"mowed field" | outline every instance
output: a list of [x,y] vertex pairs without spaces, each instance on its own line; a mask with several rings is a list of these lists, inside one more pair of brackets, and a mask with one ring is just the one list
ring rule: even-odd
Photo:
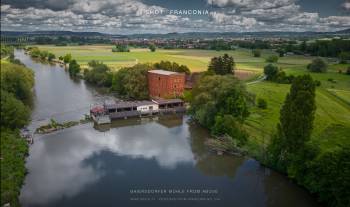
[[[318,145],[323,151],[332,150],[345,145],[350,146],[350,76],[343,73],[339,73],[338,70],[349,67],[349,65],[330,65],[327,73],[311,73],[306,70],[306,67],[286,68],[288,74],[298,75],[309,74],[316,80],[321,81],[321,86],[316,89],[316,103],[317,109],[315,115],[314,128],[312,136],[312,141]],[[290,84],[280,84],[264,81],[256,84],[248,85],[248,90],[256,95],[257,98],[262,98],[266,100],[268,104],[268,109],[261,109],[257,107],[253,107],[251,113],[246,122],[246,128],[250,136],[248,147],[249,147],[251,152],[255,152],[257,156],[262,154],[262,150],[261,146],[267,146],[271,138],[271,134],[276,133],[276,126],[279,120],[280,110],[287,94],[290,89]]]
[[[174,61],[175,62],[186,65],[190,68],[192,72],[204,71],[207,70],[208,64],[211,58],[213,57],[222,55],[226,53],[233,56],[237,65],[237,69],[249,71],[256,73],[261,73],[263,67],[266,65],[265,58],[273,53],[272,51],[266,50],[262,52],[262,57],[258,58],[252,57],[251,50],[245,49],[238,49],[234,51],[219,51],[207,50],[185,49],[173,49],[169,50],[161,49],[157,49],[156,52],[151,52],[147,49],[133,49],[129,52],[111,52],[113,45],[95,45],[73,46],[63,46],[41,45],[37,45],[40,49],[49,51],[53,53],[58,57],[69,53],[84,67],[90,60],[98,60],[103,62],[114,69],[118,69],[122,67],[132,66],[138,63],[151,63],[158,62],[162,60]],[[299,67],[308,64],[312,59],[301,56],[290,56],[281,58],[280,59],[278,64],[282,67]]]
[[[339,64],[329,63],[328,73],[311,73],[307,71],[306,66],[312,61],[312,57],[299,56],[294,55],[285,57],[279,58],[277,65],[284,70],[287,74],[300,75],[309,74],[316,80],[321,81],[321,86],[317,88],[316,97],[317,110],[315,117],[314,129],[312,137],[312,141],[316,142],[324,150],[332,150],[346,143],[350,143],[350,75],[344,74],[349,64]],[[188,66],[192,72],[205,71],[211,58],[226,53],[234,57],[238,71],[238,76],[248,81],[252,80],[263,73],[263,67],[266,65],[265,58],[275,53],[270,50],[262,50],[262,57],[258,58],[252,57],[251,51],[246,49],[238,49],[234,51],[220,51],[179,49],[169,50],[157,49],[157,51],[152,53],[147,49],[131,49],[131,52],[122,53],[118,52],[115,53],[111,52],[112,45],[67,46],[62,47],[52,46],[37,46],[43,50],[47,50],[55,54],[57,57],[69,53],[84,67],[90,60],[99,60],[110,66],[114,70],[139,63],[151,63],[158,62],[162,60],[174,61]],[[269,143],[271,136],[275,131],[279,118],[280,109],[290,88],[290,84],[280,84],[264,81],[247,85],[248,91],[255,94],[257,98],[262,98],[266,100],[268,104],[268,109],[260,109],[254,106],[251,110],[251,114],[248,118],[245,126],[250,136],[248,144],[249,150],[256,155],[261,154],[261,146],[265,146]],[[339,74],[339,70],[344,71]]]

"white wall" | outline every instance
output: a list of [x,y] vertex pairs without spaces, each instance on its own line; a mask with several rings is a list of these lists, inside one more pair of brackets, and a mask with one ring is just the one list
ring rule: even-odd
[[149,111],[149,107],[152,106],[153,106],[153,110],[152,108],[153,112],[154,110],[158,110],[158,105],[156,104],[153,104],[149,105],[145,105],[139,106],[137,107],[137,111],[140,111],[145,112]]

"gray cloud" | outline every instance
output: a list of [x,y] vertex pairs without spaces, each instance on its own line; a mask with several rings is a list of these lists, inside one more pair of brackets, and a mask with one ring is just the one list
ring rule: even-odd
[[[168,9],[159,6],[149,5],[140,0],[69,0],[65,1],[55,0],[3,0],[1,6],[1,29],[6,30],[63,30],[86,31],[96,31],[112,33],[137,33],[150,32],[155,33],[178,32],[201,31],[274,31],[278,30],[287,31],[304,31],[308,30],[323,31],[342,29],[350,26],[350,21],[348,16],[336,16],[322,17],[317,13],[313,13],[302,11],[296,0],[269,0],[262,2],[259,0],[207,0],[207,3],[215,6],[207,16],[196,18],[189,16],[172,15],[165,13],[157,15],[150,14],[144,11],[155,10],[164,10]],[[343,5],[345,9],[348,5],[346,1]]]
[[346,0],[342,5],[342,8],[347,11],[350,11],[350,0]]

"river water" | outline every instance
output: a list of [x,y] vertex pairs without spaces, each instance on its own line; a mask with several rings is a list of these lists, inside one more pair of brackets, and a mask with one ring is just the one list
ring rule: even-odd
[[[30,146],[30,154],[27,160],[26,166],[28,170],[20,196],[20,201],[23,206],[72,206],[77,207],[98,206],[124,206],[221,206],[250,207],[254,206],[279,207],[307,207],[320,205],[305,190],[292,183],[282,175],[262,166],[255,159],[229,156],[220,156],[210,153],[203,143],[204,139],[209,136],[208,131],[190,122],[188,116],[164,116],[151,119],[132,119],[115,121],[110,125],[96,127],[91,123],[77,126],[47,135],[34,137],[34,144]],[[20,50],[16,50],[14,55],[35,72],[35,100],[31,128],[35,127],[53,117],[59,121],[68,120],[78,120],[88,113],[90,105],[105,99],[97,91],[80,80],[72,80],[63,68],[34,62]]]

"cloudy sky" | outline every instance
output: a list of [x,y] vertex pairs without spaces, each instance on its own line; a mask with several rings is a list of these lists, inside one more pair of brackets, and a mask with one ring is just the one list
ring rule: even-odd
[[[117,34],[148,33],[187,32],[196,31],[222,32],[267,31],[332,31],[350,28],[350,0],[1,0],[1,29],[15,31],[52,30],[93,31]],[[180,14],[185,9],[189,14]],[[198,14],[200,10],[203,14]]]

